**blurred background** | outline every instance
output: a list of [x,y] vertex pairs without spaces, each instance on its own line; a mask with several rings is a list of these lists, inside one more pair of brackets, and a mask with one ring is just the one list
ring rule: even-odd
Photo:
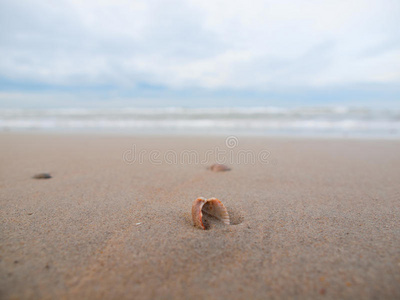
[[88,1],[68,0],[53,1],[41,0],[18,1],[2,0],[0,4],[0,129],[4,131],[80,131],[146,133],[190,133],[327,136],[399,138],[400,131],[400,0],[353,0],[339,1],[287,0],[277,1],[187,0],[183,1],[153,0],[139,1],[105,0]]

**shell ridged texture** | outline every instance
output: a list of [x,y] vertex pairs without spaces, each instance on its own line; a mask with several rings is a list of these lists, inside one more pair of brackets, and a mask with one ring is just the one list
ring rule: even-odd
[[193,202],[192,209],[192,217],[194,225],[203,229],[208,229],[208,227],[205,223],[203,219],[203,213],[208,214],[222,221],[224,224],[229,225],[230,223],[229,215],[225,207],[219,199],[215,198],[206,199],[204,198],[198,198]]

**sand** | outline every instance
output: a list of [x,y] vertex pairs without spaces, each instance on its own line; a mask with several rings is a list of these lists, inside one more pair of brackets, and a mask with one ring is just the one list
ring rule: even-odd
[[[400,299],[400,141],[380,140],[339,140],[240,137],[228,148],[223,137],[184,137],[73,135],[2,133],[0,137],[0,299],[156,299],[314,299]],[[228,209],[233,224],[228,226],[213,221],[211,229],[206,231],[193,227],[191,220],[191,204],[198,196],[219,198]],[[229,155],[270,153],[261,160],[227,163],[233,170],[226,172],[211,172],[205,168],[215,162],[215,153],[205,160],[206,153],[215,151],[216,147]],[[164,156],[180,155],[185,150],[192,150],[204,161],[198,162],[178,159],[176,163],[164,160]],[[133,162],[133,148],[146,154],[142,161]],[[52,179],[32,179],[37,173],[51,173]]]

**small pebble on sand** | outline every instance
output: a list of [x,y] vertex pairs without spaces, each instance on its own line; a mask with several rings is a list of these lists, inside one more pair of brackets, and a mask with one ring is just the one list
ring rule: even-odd
[[209,169],[214,172],[219,172],[228,171],[232,170],[229,167],[223,164],[214,164],[210,166]]
[[50,174],[48,173],[41,173],[34,175],[33,178],[36,179],[47,179],[52,178]]

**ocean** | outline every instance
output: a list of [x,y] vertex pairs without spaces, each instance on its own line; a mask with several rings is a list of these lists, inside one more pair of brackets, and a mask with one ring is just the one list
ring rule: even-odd
[[100,132],[115,132],[141,134],[233,134],[275,136],[303,136],[381,138],[400,138],[400,110],[386,109],[375,109],[360,107],[330,106],[332,107],[235,107],[213,108],[191,108],[175,107],[141,108],[97,109],[0,109],[0,130],[5,131]]

